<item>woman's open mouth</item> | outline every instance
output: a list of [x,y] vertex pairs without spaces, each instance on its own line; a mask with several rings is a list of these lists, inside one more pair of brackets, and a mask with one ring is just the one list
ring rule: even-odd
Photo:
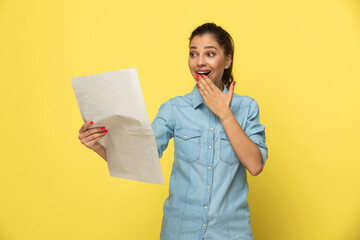
[[196,70],[196,72],[198,75],[202,75],[209,76],[211,72],[212,71],[201,71],[197,72]]

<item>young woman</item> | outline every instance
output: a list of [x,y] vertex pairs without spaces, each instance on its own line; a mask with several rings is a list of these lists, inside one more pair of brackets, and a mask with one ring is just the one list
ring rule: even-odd
[[[164,213],[160,238],[164,240],[216,239],[223,240],[248,240],[253,239],[249,206],[247,200],[248,188],[246,168],[254,177],[261,172],[268,157],[268,149],[265,143],[265,126],[260,124],[258,103],[252,98],[247,96],[241,96],[234,93],[234,84],[232,72],[234,53],[234,45],[231,36],[222,28],[213,23],[205,23],[194,30],[190,37],[188,65],[191,73],[197,84],[189,94],[173,98],[162,104],[152,124],[160,159],[170,139],[174,137],[175,153],[170,182],[169,195],[164,204]],[[97,141],[105,135],[104,128],[95,128],[87,131],[92,122],[86,122],[79,131],[79,138],[85,146],[95,151],[106,160],[106,151]]]

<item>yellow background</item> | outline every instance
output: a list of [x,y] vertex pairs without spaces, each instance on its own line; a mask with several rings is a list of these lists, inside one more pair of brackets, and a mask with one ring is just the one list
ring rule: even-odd
[[173,152],[172,139],[161,161],[165,185],[157,185],[110,177],[105,161],[81,144],[78,138],[78,130],[83,124],[71,84],[70,78],[133,67],[137,68],[150,122],[154,118],[161,104],[170,98],[190,92],[195,83],[187,66],[188,38],[193,29],[204,22],[213,21],[229,31],[235,42],[234,75],[237,82],[234,92],[256,98],[260,107],[261,122],[265,125],[269,157],[263,172],[257,177],[248,176],[250,188],[249,202],[255,240],[300,240],[307,239],[360,240],[360,161],[358,152],[360,132],[360,82],[360,2],[355,0],[249,1],[109,1],[1,0],[0,5],[1,137],[0,178],[0,240],[115,239],[159,239],[163,203],[167,195]]

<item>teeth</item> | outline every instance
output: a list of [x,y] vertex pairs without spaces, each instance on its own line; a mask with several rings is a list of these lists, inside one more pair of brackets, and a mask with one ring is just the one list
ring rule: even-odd
[[199,75],[203,75],[208,76],[209,75],[211,71],[204,71],[202,72],[197,72]]

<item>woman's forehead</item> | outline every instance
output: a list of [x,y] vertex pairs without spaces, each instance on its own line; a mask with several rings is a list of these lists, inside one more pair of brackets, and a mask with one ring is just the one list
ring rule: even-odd
[[192,48],[197,48],[195,49],[202,48],[200,49],[212,46],[217,48],[218,50],[220,47],[217,41],[213,36],[212,34],[204,34],[202,35],[196,35],[191,41],[189,47]]

